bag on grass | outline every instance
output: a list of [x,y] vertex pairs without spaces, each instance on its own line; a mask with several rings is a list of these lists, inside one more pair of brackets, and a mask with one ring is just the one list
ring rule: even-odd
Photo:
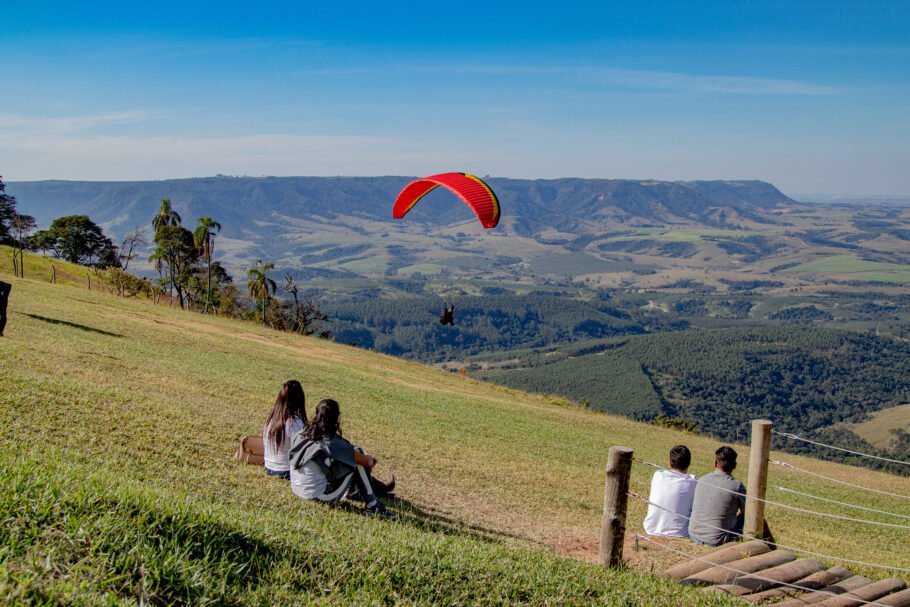
[[250,435],[242,439],[234,457],[246,463],[256,465],[263,465],[264,461],[264,448],[262,436]]

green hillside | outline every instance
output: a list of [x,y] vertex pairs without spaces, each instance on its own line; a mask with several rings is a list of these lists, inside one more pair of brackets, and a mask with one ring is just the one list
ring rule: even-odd
[[[14,284],[6,336],[0,339],[0,425],[4,448],[0,454],[0,595],[12,604],[203,604],[591,604],[632,605],[726,604],[722,599],[661,582],[642,572],[667,560],[653,550],[626,550],[633,569],[609,571],[564,555],[595,555],[601,515],[604,465],[610,445],[627,444],[645,459],[662,462],[670,446],[684,441],[695,451],[694,473],[708,472],[716,442],[582,409],[561,400],[530,395],[339,344],[270,331],[254,325],[175,310],[140,299],[122,299],[94,290],[13,277],[0,267],[0,278]],[[331,509],[301,502],[280,482],[231,458],[240,436],[257,433],[282,381],[292,377],[302,380],[311,408],[323,397],[341,402],[345,435],[379,456],[378,474],[399,478],[398,522],[373,521],[345,508]],[[828,521],[772,510],[768,519],[782,543],[908,568],[910,556],[892,548],[902,531],[842,523],[834,534]],[[906,479],[786,455],[789,460],[827,475],[907,494]],[[883,509],[891,507],[886,498],[858,496],[850,490],[774,469],[774,481]],[[646,494],[651,469],[635,466],[632,488]],[[637,529],[645,511],[632,502],[628,527]],[[679,549],[697,551],[690,542],[679,541]]]

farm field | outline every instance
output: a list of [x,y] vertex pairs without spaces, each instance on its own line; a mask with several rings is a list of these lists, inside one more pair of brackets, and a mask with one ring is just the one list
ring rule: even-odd
[[[603,468],[610,445],[632,446],[640,458],[661,463],[670,447],[683,441],[695,452],[694,473],[708,473],[717,441],[585,410],[559,398],[535,396],[328,341],[273,332],[253,324],[194,314],[80,288],[0,274],[14,286],[0,367],[0,420],[5,451],[1,458],[0,516],[16,522],[0,531],[0,591],[24,601],[45,597],[93,602],[131,602],[146,592],[155,602],[196,601],[242,604],[285,602],[367,603],[371,602],[509,604],[725,604],[723,600],[655,580],[643,572],[668,560],[658,549],[626,548],[633,570],[607,571],[583,562],[596,554],[602,504]],[[280,482],[231,459],[240,436],[257,433],[280,384],[293,376],[304,383],[311,411],[320,398],[333,397],[341,402],[345,435],[380,457],[379,476],[397,475],[399,522],[374,522],[346,509],[330,510],[300,502]],[[812,518],[769,506],[768,519],[780,542],[857,560],[910,568],[910,554],[893,548],[906,531]],[[772,483],[882,509],[906,508],[888,496],[870,495],[783,469],[772,469]],[[828,476],[908,495],[908,479],[777,453],[772,456]],[[646,495],[652,469],[635,466],[632,489]],[[645,507],[630,503],[629,529],[639,529]],[[769,498],[807,507],[819,504],[769,491]],[[736,476],[746,479],[748,447],[739,445],[742,462]],[[678,549],[696,552],[696,545],[679,540]],[[852,568],[882,578],[883,571]]]
[[867,261],[851,255],[837,255],[803,264],[787,270],[787,272],[795,273],[808,272],[833,274],[859,278],[869,281],[904,283],[910,282],[910,265]]
[[672,241],[691,242],[699,242],[706,238],[717,237],[738,238],[742,238],[761,235],[761,232],[750,230],[738,230],[695,228],[671,228],[667,229],[659,228],[644,228],[635,230],[636,234],[643,234],[664,240]]
[[886,445],[891,437],[890,429],[902,428],[910,432],[910,404],[885,409],[872,415],[872,418],[851,428],[852,431],[873,445],[880,446]]

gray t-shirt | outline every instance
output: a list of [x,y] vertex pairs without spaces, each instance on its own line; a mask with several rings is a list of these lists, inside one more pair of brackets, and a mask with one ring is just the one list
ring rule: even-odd
[[[721,544],[731,539],[725,531],[737,531],[737,512],[745,506],[745,497],[746,489],[742,483],[723,471],[716,470],[699,479],[696,487],[688,530],[690,538],[712,546]],[[729,491],[734,491],[744,495],[735,495]]]
[[299,469],[291,467],[290,474],[290,482],[293,493],[299,497],[308,500],[313,500],[326,493],[328,484],[328,480],[320,464],[316,460],[311,460],[303,464]]

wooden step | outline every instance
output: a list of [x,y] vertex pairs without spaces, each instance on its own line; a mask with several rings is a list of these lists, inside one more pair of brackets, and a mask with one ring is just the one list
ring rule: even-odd
[[728,544],[702,554],[695,559],[685,561],[667,569],[660,576],[680,580],[692,576],[714,566],[770,552],[771,548],[764,542],[757,539],[742,543]]
[[[823,571],[818,572],[793,582],[794,585],[811,590],[817,590],[837,583],[847,579],[853,576],[852,572],[844,567],[840,566],[836,566]],[[756,603],[787,596],[793,596],[803,591],[788,587],[780,587],[752,594],[739,597],[750,602]]]
[[679,582],[686,585],[702,585],[725,584],[745,574],[753,573],[781,565],[796,560],[796,556],[789,552],[778,550],[734,561],[713,567],[683,579]]
[[828,568],[825,564],[815,559],[809,558],[802,558],[774,567],[758,571],[752,575],[738,577],[728,584],[710,586],[704,590],[708,591],[719,592],[737,596],[752,594],[776,587],[783,583],[791,583],[813,574],[821,572]]
[[910,589],[906,589],[883,597],[875,600],[879,605],[883,605],[887,607],[910,607]]
[[832,597],[829,593],[833,593],[838,595],[855,590],[873,582],[868,578],[856,575],[835,584],[822,588],[817,592],[807,593],[797,597],[775,604],[775,607],[801,607],[818,603]]
[[817,607],[858,607],[865,605],[866,601],[877,601],[877,599],[904,589],[908,586],[904,580],[897,578],[889,578],[863,586],[858,589],[837,597],[830,597],[823,601],[818,603]]

